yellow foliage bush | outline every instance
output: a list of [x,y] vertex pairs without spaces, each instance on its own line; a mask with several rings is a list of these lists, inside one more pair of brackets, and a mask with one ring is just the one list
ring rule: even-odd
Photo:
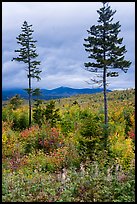
[[130,166],[131,161],[134,159],[133,144],[132,140],[129,138],[125,139],[124,131],[124,127],[123,129],[122,127],[117,125],[116,130],[116,131],[113,135],[109,136],[110,149],[114,157],[115,156],[118,160],[118,161],[122,166],[125,170],[126,169]]

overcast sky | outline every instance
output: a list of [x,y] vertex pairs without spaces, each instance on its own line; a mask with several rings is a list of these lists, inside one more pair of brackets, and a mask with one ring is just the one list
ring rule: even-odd
[[[10,60],[18,55],[13,51],[19,47],[15,38],[21,33],[21,27],[24,21],[28,21],[28,24],[33,24],[32,29],[34,29],[33,38],[37,41],[36,45],[39,56],[37,60],[41,60],[41,64],[40,68],[42,69],[41,80],[39,83],[34,79],[32,83],[33,88],[36,87],[48,89],[56,88],[62,86],[68,86],[74,88],[92,88],[96,87],[86,83],[93,75],[93,73],[89,72],[84,69],[84,62],[88,62],[88,54],[83,47],[84,40],[88,35],[87,30],[93,25],[97,25],[98,15],[97,10],[102,7],[102,3],[98,2],[2,2],[2,88],[28,88],[28,83],[27,74],[25,70],[25,63],[13,62]],[[125,45],[127,51],[125,59],[130,60],[132,64],[127,73],[121,72],[119,77],[112,78],[108,87],[110,89],[120,89],[135,88],[135,2],[111,2],[110,5],[112,9],[117,11],[114,15],[114,22],[120,21],[121,28],[121,32],[119,33],[119,37],[123,37],[123,45]]]

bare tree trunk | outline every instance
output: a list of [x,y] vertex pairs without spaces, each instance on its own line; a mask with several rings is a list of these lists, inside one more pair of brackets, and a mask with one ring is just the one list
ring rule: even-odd
[[104,66],[103,80],[104,94],[104,118],[105,116],[104,120],[106,126],[108,123],[108,113],[107,100],[106,87],[106,67]]
[[104,66],[103,80],[104,92],[104,125],[105,123],[104,130],[104,146],[106,149],[107,145],[108,131],[108,113],[107,100],[106,85],[106,67]]
[[31,81],[30,72],[29,75],[29,128],[31,125]]
[[28,74],[29,82],[29,128],[31,125],[31,72],[30,67],[31,69],[30,62],[30,58],[29,53],[30,55],[29,41],[29,35],[28,37],[28,64],[29,76]]

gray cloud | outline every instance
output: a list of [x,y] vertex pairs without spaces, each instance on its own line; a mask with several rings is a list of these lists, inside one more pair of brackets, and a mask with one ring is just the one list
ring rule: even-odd
[[[26,2],[2,2],[2,52],[3,50],[2,59],[2,82],[3,88],[10,87],[27,87],[28,83],[25,70],[25,66],[21,63],[10,62],[12,58],[17,54],[13,52],[18,46],[15,38],[21,33],[21,27],[24,20],[27,20],[29,24],[33,24],[34,33],[34,37],[38,42],[36,43],[37,51],[39,55],[38,59],[41,60],[41,66],[42,72],[41,77],[41,81],[37,83],[34,79],[33,82],[33,86],[43,88],[51,89],[60,86],[68,86],[76,88],[91,87],[84,81],[88,81],[92,77],[92,73],[88,72],[84,70],[84,62],[88,61],[88,55],[85,51],[83,46],[84,40],[88,35],[86,30],[90,28],[90,26],[97,24],[98,17],[97,10],[103,5],[99,2]],[[135,73],[135,6],[135,2],[111,2],[110,5],[113,11],[114,9],[118,10],[114,16],[114,22],[120,21],[121,27],[120,37],[123,37],[123,44],[125,44],[127,49],[126,58],[127,59],[132,61],[132,65],[127,74],[123,74],[121,73],[119,77],[111,81],[109,88],[114,89],[122,87],[125,88],[134,87],[135,81],[134,77]]]

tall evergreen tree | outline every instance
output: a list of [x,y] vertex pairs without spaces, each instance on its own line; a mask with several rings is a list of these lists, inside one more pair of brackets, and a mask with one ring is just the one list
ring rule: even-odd
[[[105,127],[109,126],[108,125],[108,115],[107,96],[106,91],[107,81],[107,77],[117,77],[119,74],[118,69],[120,69],[126,73],[131,64],[131,62],[124,59],[124,55],[127,51],[126,52],[125,46],[121,46],[123,39],[124,38],[118,38],[118,33],[119,35],[121,24],[120,26],[119,21],[115,23],[112,23],[113,19],[113,15],[117,12],[116,11],[112,11],[110,7],[107,2],[101,2],[103,3],[103,7],[96,11],[99,13],[98,25],[94,25],[88,30],[87,31],[89,35],[88,38],[84,39],[86,43],[85,44],[84,43],[85,49],[89,54],[88,58],[92,60],[91,62],[84,63],[86,71],[94,72],[94,74],[95,78],[90,79],[93,83],[97,83],[99,86],[103,86],[104,94],[104,112],[105,120],[104,118]],[[101,77],[102,78],[97,78],[97,77]]]
[[27,65],[25,70],[27,71],[28,83],[28,89],[24,89],[27,91],[29,98],[29,126],[31,126],[31,109],[32,91],[33,93],[32,86],[32,78],[37,78],[35,79],[39,80],[41,79],[39,75],[40,75],[41,71],[38,67],[39,64],[40,66],[40,61],[35,60],[38,56],[38,54],[36,52],[36,48],[35,43],[38,41],[34,40],[33,41],[32,33],[35,31],[31,29],[32,25],[28,25],[28,24],[25,20],[22,27],[21,26],[22,32],[17,38],[16,36],[17,42],[17,43],[21,45],[21,48],[17,50],[14,51],[19,53],[19,56],[12,59],[12,61],[14,60],[19,62],[23,62]]

